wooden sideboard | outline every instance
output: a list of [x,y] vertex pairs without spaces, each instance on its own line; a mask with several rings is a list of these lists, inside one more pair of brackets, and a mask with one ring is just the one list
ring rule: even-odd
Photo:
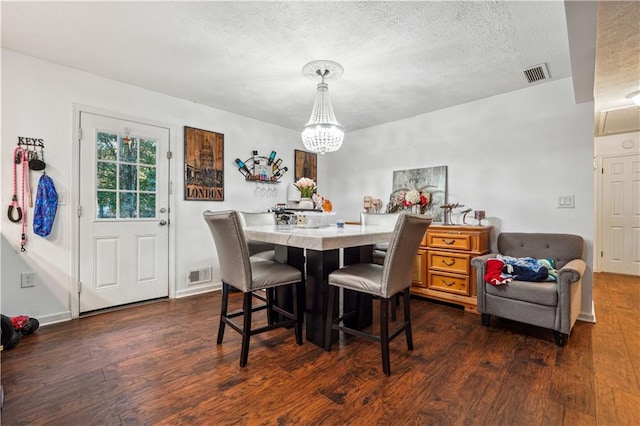
[[454,225],[447,225],[431,224],[428,229],[418,250],[414,270],[411,293],[416,295],[439,300],[464,306],[466,311],[477,313],[477,289],[475,272],[470,263],[473,258],[490,252],[490,237],[492,226]]

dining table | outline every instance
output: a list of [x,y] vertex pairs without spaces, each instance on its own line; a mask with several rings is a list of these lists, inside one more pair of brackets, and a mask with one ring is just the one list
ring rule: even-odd
[[[333,330],[330,336],[325,336],[325,328],[329,288],[328,279],[329,274],[344,265],[373,261],[373,244],[387,242],[391,239],[394,227],[378,226],[366,226],[347,224],[340,227],[333,225],[311,227],[291,225],[272,225],[248,226],[244,228],[245,239],[275,244],[276,260],[298,268],[303,273],[304,293],[298,297],[299,306],[303,306],[306,340],[323,348],[325,339],[330,338],[334,343],[338,338],[338,330]],[[341,303],[345,312],[358,306],[358,315],[347,321],[345,325],[361,329],[372,324],[372,298],[344,288]],[[287,309],[291,301],[290,296],[283,292],[276,295],[277,303]],[[341,301],[337,300],[333,311],[339,316]]]

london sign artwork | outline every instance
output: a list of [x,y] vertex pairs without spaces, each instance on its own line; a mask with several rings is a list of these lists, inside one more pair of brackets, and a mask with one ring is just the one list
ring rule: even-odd
[[185,147],[185,188],[184,199],[199,201],[224,201],[224,134],[189,127],[185,127],[184,135]]

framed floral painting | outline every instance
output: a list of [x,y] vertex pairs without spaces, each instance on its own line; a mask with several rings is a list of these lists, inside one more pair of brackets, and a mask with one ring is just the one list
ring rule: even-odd
[[431,214],[433,218],[433,222],[443,222],[444,218],[443,210],[441,206],[447,203],[447,166],[424,167],[423,168],[393,171],[393,178],[392,193],[386,211],[390,213],[402,210],[418,209],[422,213],[427,214]]

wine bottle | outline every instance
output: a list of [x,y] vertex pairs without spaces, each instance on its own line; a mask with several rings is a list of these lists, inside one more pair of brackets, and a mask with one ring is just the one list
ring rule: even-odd
[[272,164],[274,160],[276,155],[276,151],[271,151],[271,152],[268,158],[268,162],[267,165],[271,165]]
[[280,166],[282,163],[282,159],[280,158],[273,163],[272,168],[273,173],[277,172],[279,170]]
[[239,168],[239,171],[246,177],[247,177],[252,174],[251,173],[251,172],[243,161],[238,158],[235,161]]
[[257,150],[253,150],[252,152],[253,158],[253,173],[254,175],[258,175],[258,162],[259,164],[258,152]]
[[279,169],[276,173],[275,171],[274,175],[278,181],[288,170],[288,167],[283,167],[285,168]]

